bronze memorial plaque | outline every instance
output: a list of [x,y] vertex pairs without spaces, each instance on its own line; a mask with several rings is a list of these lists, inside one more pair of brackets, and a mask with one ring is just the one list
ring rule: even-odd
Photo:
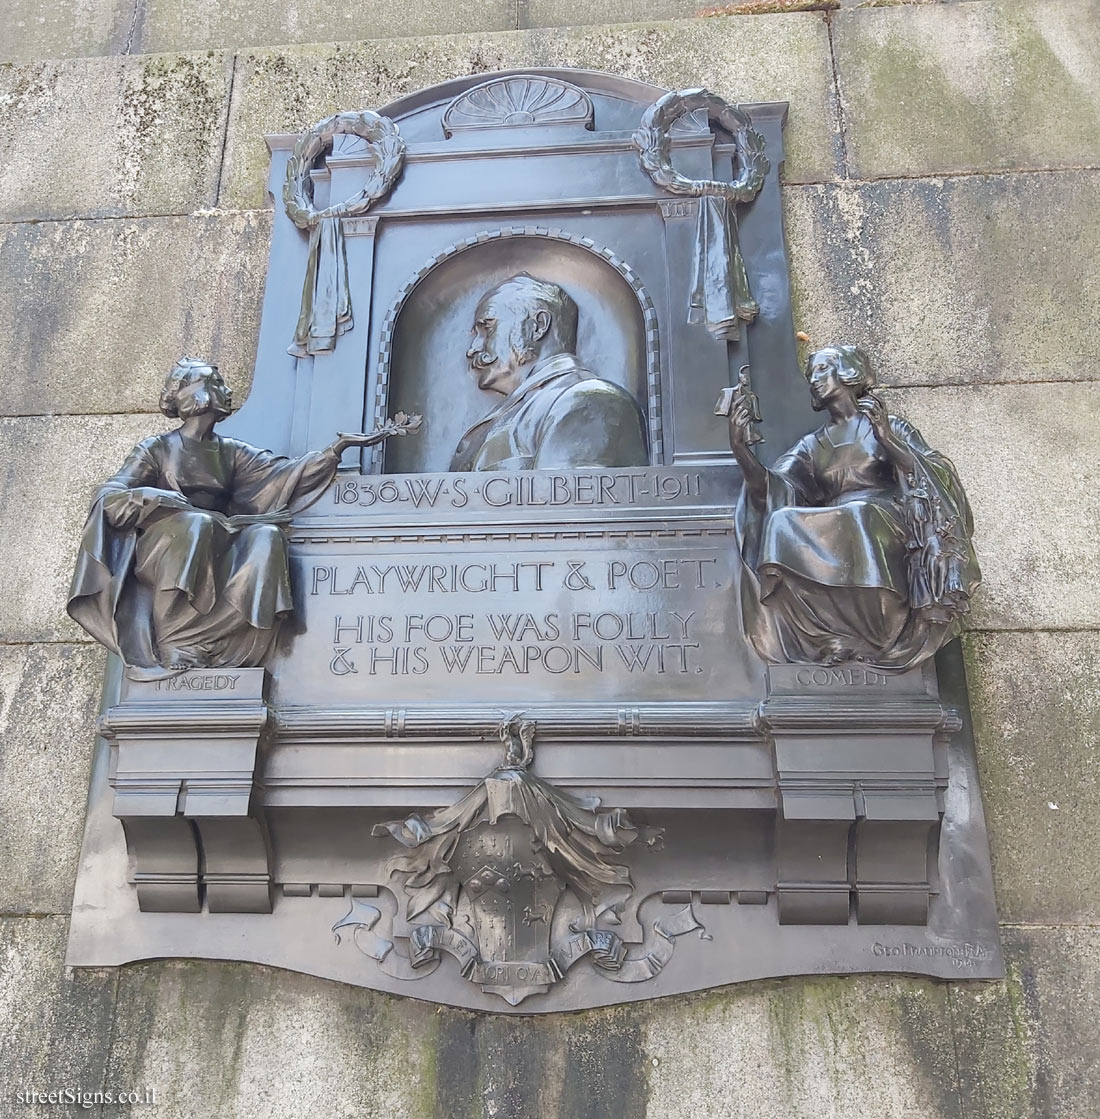
[[673,92],[592,71],[540,70],[450,80],[376,111],[341,112],[302,135],[269,136],[274,225],[254,388],[238,412],[213,355],[184,358],[148,391],[180,426],[142,442],[92,497],[68,605],[73,618],[113,652],[69,948],[71,966],[101,966],[166,956],[255,961],[474,1010],[527,1013],[583,1008],[771,976],[875,971],[986,979],[1003,972],[963,671],[955,637],[980,579],[964,486],[934,436],[885,411],[867,355],[848,340],[820,340],[799,360],[779,199],[786,104],[730,104],[700,88]]

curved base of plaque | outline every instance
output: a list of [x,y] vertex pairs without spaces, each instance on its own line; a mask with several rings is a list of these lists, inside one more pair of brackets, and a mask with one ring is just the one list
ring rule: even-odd
[[[627,800],[630,813],[603,808],[583,795],[595,782],[568,784],[529,773],[533,737],[524,720],[506,720],[506,756],[483,780],[467,785],[449,807],[431,811],[435,790],[376,789],[374,805],[335,803],[318,790],[316,777],[297,777],[287,786],[290,761],[306,756],[269,748],[263,824],[274,835],[269,912],[249,911],[237,882],[230,911],[221,896],[222,881],[209,864],[196,863],[181,890],[131,825],[144,818],[158,826],[175,818],[193,846],[191,818],[166,815],[168,782],[140,780],[129,755],[156,727],[158,703],[133,713],[116,709],[104,729],[119,740],[112,772],[105,742],[97,762],[66,963],[71,966],[114,966],[163,956],[255,962],[444,1005],[501,1013],[540,1013],[582,1009],[690,992],[753,979],[809,974],[906,973],[942,978],[998,978],[1004,973],[995,914],[984,883],[990,874],[972,745],[933,728],[944,720],[939,699],[925,691],[919,674],[882,681],[848,678],[848,670],[773,669],[762,716],[768,739],[750,731],[732,756],[742,758],[742,777],[731,770],[722,802],[704,801],[681,777],[657,786],[603,783],[604,800]],[[184,774],[184,814],[193,799],[225,790],[226,775],[196,769]],[[807,734],[831,741],[832,769],[809,767],[799,745]],[[874,751],[880,770],[864,768],[856,780],[840,768],[847,750]],[[556,734],[551,715],[539,719],[541,763],[552,769]],[[254,818],[256,797],[239,796],[221,807],[241,810],[222,819],[235,825]],[[225,762],[225,701],[212,690],[205,699],[220,708],[218,752]],[[759,763],[776,766],[755,788],[750,777]],[[582,872],[600,868],[605,880],[594,891]],[[487,769],[499,747],[479,745]],[[181,702],[173,694],[168,714],[176,726]],[[325,880],[324,870],[341,867],[344,881]],[[196,799],[200,828],[212,813]],[[203,730],[198,721],[186,731],[196,743]],[[637,715],[637,729],[646,733],[648,714]],[[392,810],[422,803],[422,814]],[[150,883],[145,862],[162,877]]]

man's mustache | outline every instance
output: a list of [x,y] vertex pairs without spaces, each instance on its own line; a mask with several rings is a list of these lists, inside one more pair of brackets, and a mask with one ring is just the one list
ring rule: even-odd
[[484,350],[473,357],[470,361],[471,366],[476,369],[481,369],[486,368],[498,361],[498,355]]

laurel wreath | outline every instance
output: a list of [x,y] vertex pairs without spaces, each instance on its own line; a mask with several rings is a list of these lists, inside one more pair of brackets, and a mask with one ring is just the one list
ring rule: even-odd
[[[716,95],[702,88],[670,92],[653,103],[645,113],[632,139],[643,166],[655,184],[674,194],[694,196],[717,195],[734,202],[749,202],[759,191],[771,166],[765,155],[766,140],[752,126],[748,115]],[[683,115],[698,109],[705,109],[710,122],[718,125],[733,135],[740,168],[739,177],[730,183],[713,180],[691,180],[672,167],[670,127]]]
[[[298,228],[310,228],[326,218],[354,217],[366,212],[374,202],[388,193],[402,170],[406,146],[395,123],[387,117],[366,110],[340,113],[324,119],[299,138],[288,162],[283,194],[287,214]],[[344,134],[358,136],[368,143],[374,165],[361,190],[343,202],[320,210],[314,209],[313,185],[310,172],[319,158],[331,150],[335,136]]]

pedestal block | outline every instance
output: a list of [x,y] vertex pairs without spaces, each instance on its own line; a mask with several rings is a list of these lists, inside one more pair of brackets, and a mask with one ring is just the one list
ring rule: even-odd
[[937,773],[936,733],[954,728],[958,718],[940,704],[933,665],[892,675],[858,665],[770,667],[762,720],[774,745],[779,801],[776,823],[777,894],[780,924],[848,924],[852,905],[859,924],[924,924],[927,920],[933,845],[938,836],[945,776]]
[[256,774],[261,736],[268,720],[263,668],[227,670],[199,669],[151,682],[124,681],[120,701],[103,715],[100,729],[113,748],[110,784],[114,792],[113,813],[122,823],[133,864],[132,876],[142,911],[200,912],[204,903],[210,912],[271,912],[271,877],[268,838],[256,792]]

